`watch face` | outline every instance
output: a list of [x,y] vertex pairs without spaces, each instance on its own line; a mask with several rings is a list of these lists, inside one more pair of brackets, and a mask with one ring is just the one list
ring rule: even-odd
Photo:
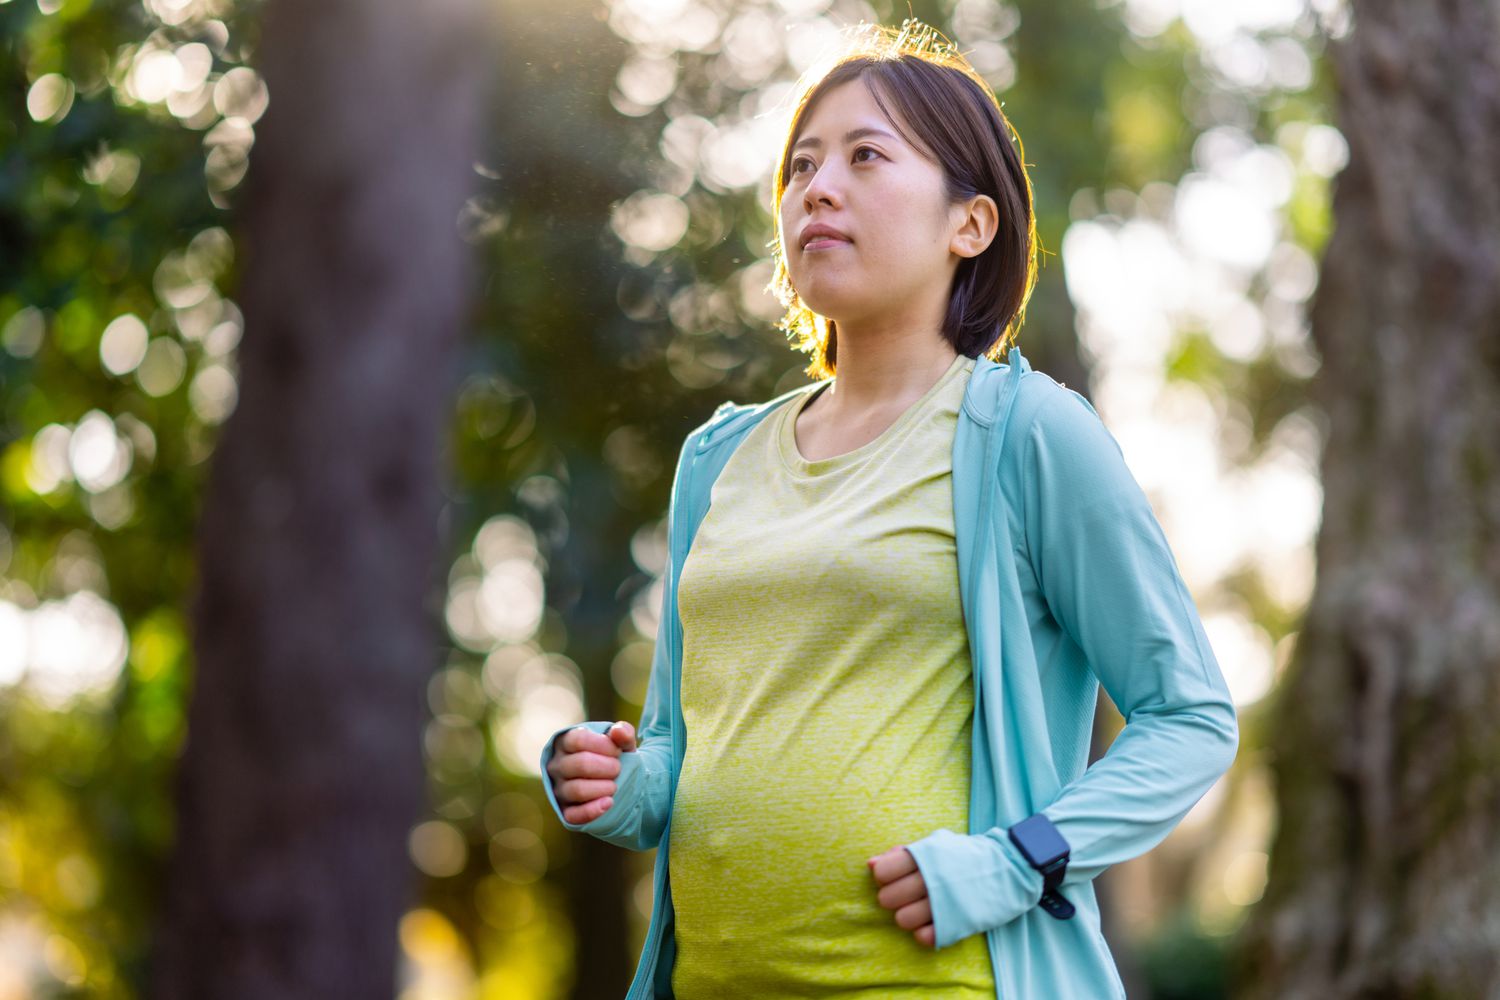
[[1029,856],[1034,865],[1043,866],[1069,853],[1070,846],[1044,814],[1038,813],[1010,827],[1011,836]]

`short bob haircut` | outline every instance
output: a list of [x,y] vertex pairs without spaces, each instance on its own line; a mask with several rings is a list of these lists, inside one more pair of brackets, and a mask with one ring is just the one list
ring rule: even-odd
[[[920,152],[942,166],[949,198],[954,203],[982,193],[995,199],[999,225],[991,244],[976,257],[959,262],[941,332],[960,355],[1000,360],[1017,336],[1037,274],[1036,237],[1031,188],[1020,141],[990,87],[940,32],[910,17],[899,29],[863,22],[847,33],[848,43],[830,60],[809,70],[801,82],[774,180],[774,273],[768,288],[787,310],[779,325],[797,349],[814,355],[805,372],[812,379],[831,377],[836,370],[837,322],[818,315],[802,303],[787,273],[780,210],[789,177],[792,147],[814,105],[830,89],[857,78],[864,83],[893,127]],[[918,138],[908,133],[891,113],[891,105]]]

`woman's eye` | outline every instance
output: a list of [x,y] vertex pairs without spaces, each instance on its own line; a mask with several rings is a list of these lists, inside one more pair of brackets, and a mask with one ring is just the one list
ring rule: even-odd
[[[790,173],[794,175],[806,172],[800,168],[804,166],[814,166],[813,161],[806,157],[799,157],[790,162]],[[883,155],[878,150],[868,146],[859,146],[853,152],[854,162],[865,162],[859,159],[860,153],[870,153],[879,158]]]

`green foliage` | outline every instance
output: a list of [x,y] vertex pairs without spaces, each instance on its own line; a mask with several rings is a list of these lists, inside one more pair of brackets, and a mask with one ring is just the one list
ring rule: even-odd
[[[136,996],[159,890],[156,878],[171,837],[170,775],[182,731],[189,658],[183,609],[192,579],[191,537],[205,457],[216,429],[191,401],[194,374],[216,359],[191,335],[228,285],[229,274],[208,275],[222,285],[194,304],[174,295],[164,263],[227,220],[205,181],[204,124],[189,125],[159,106],[127,97],[126,68],[148,36],[176,46],[200,39],[209,43],[216,75],[239,63],[236,52],[215,42],[223,26],[170,27],[157,23],[138,2],[69,0],[59,4],[9,3],[0,10],[0,313],[0,597],[26,608],[90,589],[108,600],[124,627],[119,680],[78,700],[38,700],[25,684],[0,692],[0,866],[0,899],[26,901],[27,926],[42,938],[56,981],[47,995]],[[92,414],[101,415],[131,457],[128,470],[107,486],[79,483],[66,450],[45,445],[48,428],[72,433]],[[102,365],[101,339],[110,322],[125,313],[140,316],[155,346],[142,367],[116,374]],[[47,73],[62,76],[66,95],[54,116],[32,117],[44,95]],[[61,454],[60,477],[38,474]]]

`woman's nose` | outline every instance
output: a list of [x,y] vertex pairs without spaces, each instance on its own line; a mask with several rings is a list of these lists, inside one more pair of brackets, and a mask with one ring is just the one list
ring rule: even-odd
[[804,205],[809,211],[818,204],[837,206],[840,200],[837,182],[831,164],[825,164],[817,169],[804,190]]

